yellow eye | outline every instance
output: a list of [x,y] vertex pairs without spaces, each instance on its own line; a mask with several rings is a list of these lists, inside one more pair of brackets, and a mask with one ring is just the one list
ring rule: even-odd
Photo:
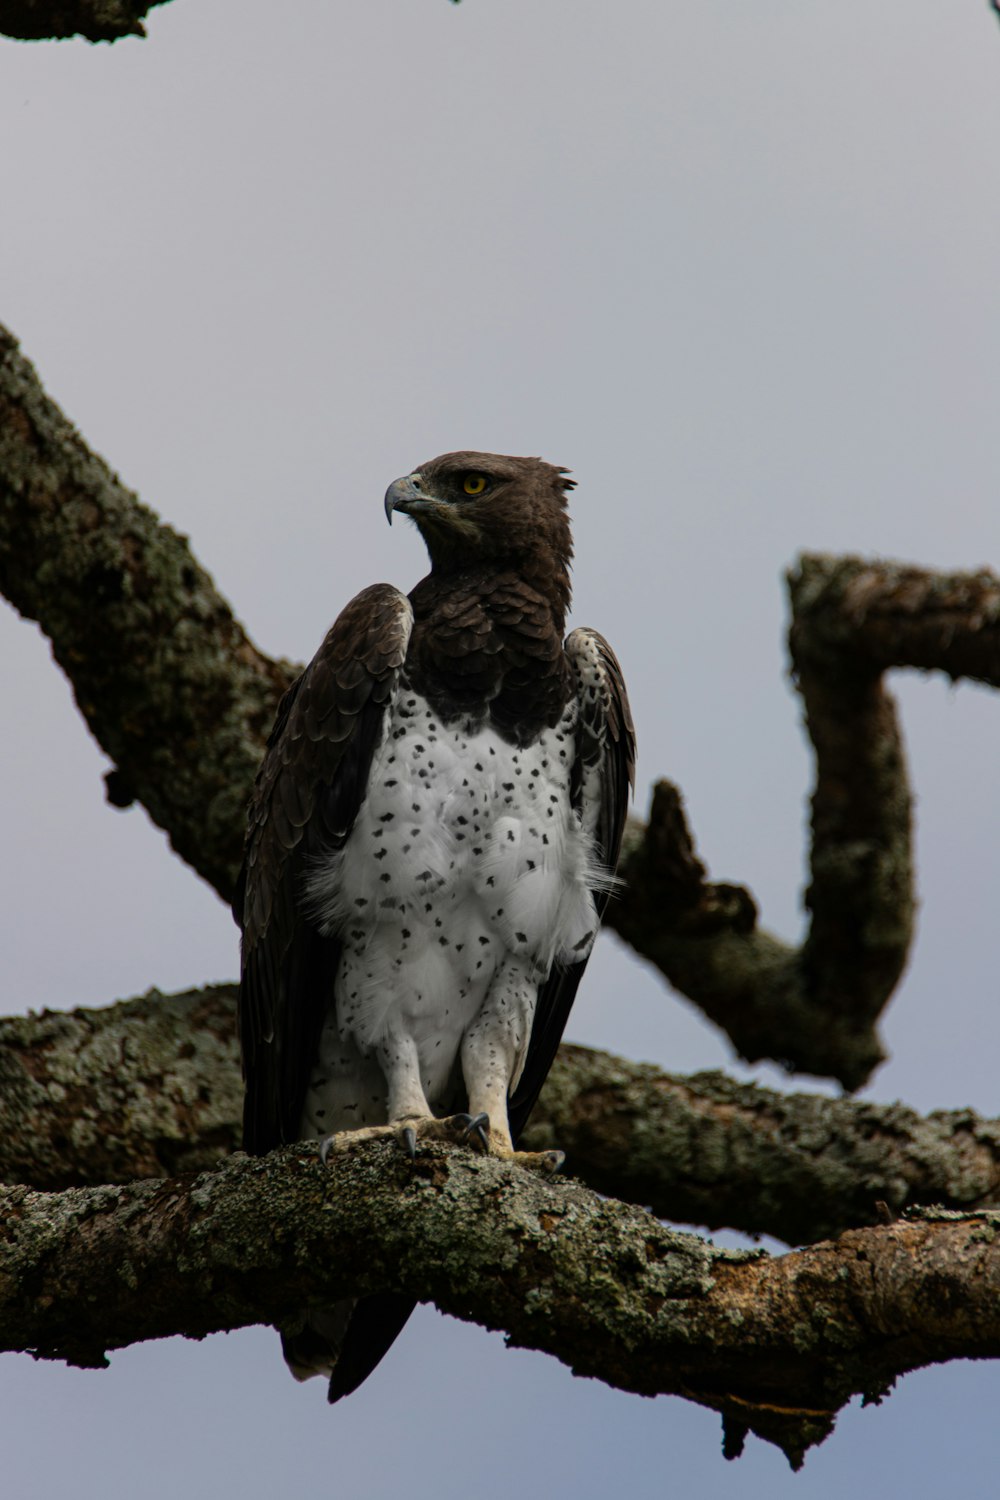
[[463,482],[463,488],[465,493],[470,496],[477,496],[483,493],[486,487],[486,478],[480,474],[467,474]]

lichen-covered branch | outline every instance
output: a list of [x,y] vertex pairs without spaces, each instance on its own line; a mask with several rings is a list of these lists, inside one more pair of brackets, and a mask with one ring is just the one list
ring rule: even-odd
[[947,573],[888,561],[806,554],[788,577],[793,609],[793,659],[807,658],[814,670],[835,670],[838,663],[851,660],[878,673],[900,666],[943,671],[954,680],[965,678],[1000,688],[1000,580],[990,571]]
[[[882,680],[886,671],[900,667],[937,670],[1000,687],[1000,581],[990,573],[948,574],[882,561],[806,554],[788,577],[792,616],[789,637],[793,673],[803,701],[807,731],[816,753],[817,773],[812,802],[811,879],[805,900],[811,919],[804,947],[790,956],[789,1015],[794,1034],[803,999],[816,1032],[827,1030],[831,1041],[830,1072],[850,1088],[863,1083],[880,1054],[876,1023],[904,968],[912,938],[914,914],[910,792],[895,705]],[[815,1071],[804,1052],[789,1050],[791,1064]]]
[[[876,1023],[905,963],[912,925],[908,786],[894,711],[879,675],[893,665],[933,667],[1000,685],[1000,584],[988,574],[944,575],[853,559],[805,557],[791,582],[793,659],[817,756],[808,934],[800,949],[758,927],[754,898],[740,886],[711,883],[695,852],[676,788],[659,783],[646,830],[634,823],[626,844],[623,891],[609,908],[607,922],[726,1032],[744,1058],[773,1058],[794,1070],[835,1077],[849,1088],[860,1087],[883,1056]],[[93,733],[115,763],[108,794],[115,802],[141,801],[183,857],[228,900],[240,862],[244,803],[277,702],[295,669],[259,653],[182,540],[126,490],[47,397],[11,335],[0,329],[0,591],[46,631]]]
[[768,1056],[794,1070],[832,1076],[852,1090],[863,1084],[884,1056],[876,1024],[903,971],[912,938],[914,913],[910,793],[895,706],[881,678],[889,666],[931,666],[1000,683],[1000,584],[986,574],[950,576],[844,558],[805,556],[790,578],[792,663],[818,768],[812,802],[811,881],[805,898],[811,925],[801,948],[784,943],[758,927],[755,903],[742,887],[710,883],[696,854],[677,789],[662,781],[655,790],[648,828],[625,847],[626,898],[609,912],[608,921],[730,1036],[741,1055],[752,1062]]
[[0,32],[16,40],[57,40],[80,36],[90,41],[112,41],[128,36],[146,36],[142,20],[155,5],[164,4],[168,0],[0,0]]
[[[966,1110],[922,1117],[906,1107],[770,1091],[708,1073],[685,1079],[583,1047],[563,1045],[535,1112],[524,1144],[536,1150],[557,1146],[568,1152],[570,1170],[600,1192],[641,1204],[674,1221],[763,1233],[798,1244],[878,1221],[880,1202],[896,1212],[921,1203],[976,1209],[1000,1202],[1000,1124]],[[218,986],[182,995],[150,995],[102,1009],[0,1020],[0,1180],[49,1190],[206,1169],[239,1146],[241,1090],[236,1042],[234,986]]]
[[242,1087],[236,1029],[236,985],[221,985],[172,996],[155,992],[106,1007],[0,1019],[0,1182],[29,1184],[45,1190],[188,1173],[208,1168],[240,1146]]
[[864,1230],[779,1258],[720,1251],[695,1237],[669,1231],[640,1209],[608,1201],[569,1180],[554,1181],[461,1149],[425,1148],[414,1163],[389,1144],[359,1147],[324,1169],[313,1150],[292,1148],[263,1159],[232,1157],[215,1171],[192,1178],[41,1194],[23,1187],[0,1189],[0,1347],[85,1365],[101,1365],[107,1351],[143,1339],[294,1320],[306,1303],[388,1289],[414,1296],[466,1320],[505,1330],[515,1344],[546,1350],[578,1372],[640,1394],[677,1393],[724,1412],[731,1449],[749,1429],[779,1444],[794,1461],[830,1431],[836,1412],[855,1392],[882,1393],[896,1375],[947,1358],[1000,1355],[1000,1215],[944,1216]]
[[[817,773],[812,802],[811,880],[805,900],[812,919],[801,959],[811,1001],[819,1010],[855,1030],[874,1036],[875,1025],[902,972],[912,938],[914,913],[910,795],[895,706],[881,678],[889,665],[920,665],[911,651],[879,663],[864,647],[865,608],[855,560],[804,557],[789,579],[792,613],[790,644],[794,673],[804,706],[807,730],[816,751]],[[868,579],[878,582],[870,601],[892,587],[893,566],[868,566]]]
[[1000,1205],[1000,1121],[983,1119],[970,1110],[938,1111],[924,1117],[906,1106],[776,1091],[735,1081],[716,1071],[681,1077],[599,1051],[563,1044],[525,1136],[525,1146],[540,1150],[556,1145],[567,1151],[570,1169],[598,1191],[650,1207],[655,1214],[679,1222],[769,1235],[791,1244],[813,1242],[852,1227],[878,1223],[887,1207],[894,1214],[921,1204],[960,1209]]
[[140,800],[180,855],[225,897],[231,895],[241,856],[246,802],[277,700],[294,673],[287,663],[270,661],[252,644],[183,538],[163,524],[124,487],[103,460],[89,452],[77,432],[45,394],[12,336],[0,327],[0,590],[23,615],[39,622],[71,684],[86,724],[117,767],[108,778],[109,798],[119,806]]
[[848,1088],[860,1087],[884,1056],[873,1026],[818,1004],[803,950],[783,941],[758,926],[755,901],[744,887],[710,882],[696,854],[678,789],[667,781],[655,784],[647,827],[630,827],[620,870],[626,885],[619,898],[609,903],[604,921],[663,973],[669,981],[729,1036],[740,1055],[751,1062],[770,1057],[791,1070],[836,1078]]

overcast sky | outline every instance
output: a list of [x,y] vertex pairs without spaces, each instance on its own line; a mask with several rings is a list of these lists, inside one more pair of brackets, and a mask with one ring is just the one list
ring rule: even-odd
[[[466,1],[176,0],[151,15],[147,42],[0,46],[0,315],[85,438],[195,549],[263,649],[304,661],[348,597],[379,578],[410,587],[425,568],[416,533],[384,524],[386,483],[442,450],[464,447],[541,455],[575,471],[575,621],[601,628],[623,660],[640,736],[639,810],[659,774],[679,782],[711,873],[750,884],[772,929],[798,936],[810,761],[787,677],[783,572],[801,549],[847,551],[966,569],[1000,562],[997,395],[1000,240],[1000,29],[984,0],[803,5],[796,0]],[[0,1359],[0,1449],[5,1494],[29,1500],[296,1493],[490,1500],[521,1494],[839,1498],[849,1488],[936,1498],[958,1469],[967,1483],[994,1474],[998,1368],[966,1365],[911,1376],[881,1409],[850,1409],[798,1479],[759,1441],[733,1466],[721,1460],[717,1418],[677,1400],[629,1398],[423,1309],[368,1385],[336,1410],[290,1380],[268,1330],[149,1345],[116,1354],[105,1373]],[[104,758],[90,740],[38,631],[2,610],[4,1009],[65,1008],[234,976],[237,933],[220,901],[174,858],[139,809],[117,814],[102,804]],[[867,1095],[996,1113],[1000,983],[994,948],[1000,865],[995,789],[1000,707],[986,692],[910,676],[897,679],[917,801],[921,920],[916,952],[884,1026],[893,1054]],[[567,1034],[677,1071],[720,1065],[780,1086],[813,1087],[733,1064],[727,1044],[611,938],[602,940]]]

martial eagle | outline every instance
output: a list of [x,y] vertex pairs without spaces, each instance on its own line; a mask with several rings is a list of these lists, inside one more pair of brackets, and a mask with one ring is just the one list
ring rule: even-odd
[[[395,1135],[412,1155],[422,1137],[442,1135],[541,1167],[557,1166],[562,1153],[521,1154],[514,1149],[554,1058],[612,883],[633,775],[634,735],[623,679],[613,652],[596,631],[577,628],[563,641],[572,548],[565,496],[574,485],[564,470],[535,459],[459,451],[438,458],[391,484],[384,500],[387,518],[400,511],[416,522],[430,553],[431,571],[407,596],[389,584],[372,585],[349,603],[281,703],[251,800],[245,859],[236,906],[243,933],[239,1012],[245,1082],[244,1145],[254,1155],[303,1139],[324,1140],[324,1153],[361,1136]],[[282,1339],[293,1374],[327,1374],[331,1402],[355,1389],[376,1365],[413,1309],[408,1298],[387,1294],[304,1314],[304,1327]]]

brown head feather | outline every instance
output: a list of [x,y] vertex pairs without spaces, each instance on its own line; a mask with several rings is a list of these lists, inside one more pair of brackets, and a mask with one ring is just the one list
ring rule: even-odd
[[[573,550],[565,494],[575,485],[566,470],[537,458],[499,455],[468,450],[443,454],[414,470],[427,497],[442,502],[430,512],[412,515],[426,542],[435,573],[452,572],[487,563],[497,569],[513,568],[523,577],[536,581],[558,605],[563,616],[568,609],[570,595],[569,568]],[[463,485],[468,476],[481,476],[487,482],[481,494],[469,495]]]

